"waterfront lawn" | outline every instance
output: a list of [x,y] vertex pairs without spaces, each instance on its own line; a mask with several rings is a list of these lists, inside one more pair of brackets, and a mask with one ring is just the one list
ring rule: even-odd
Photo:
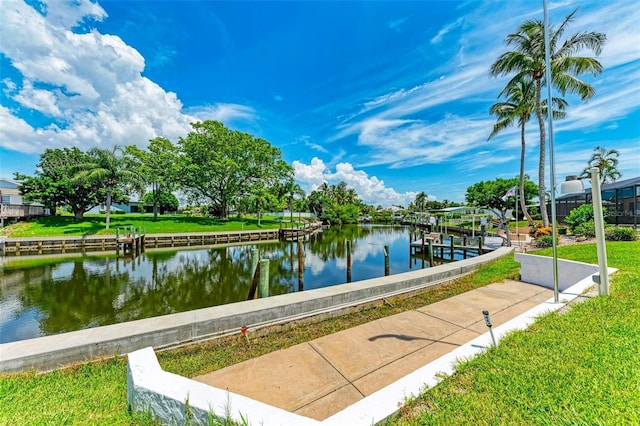
[[[596,297],[584,303],[574,305],[566,314],[552,313],[541,318],[527,330],[512,333],[494,348],[468,362],[462,362],[453,376],[445,378],[439,385],[407,403],[397,415],[386,422],[392,425],[464,424],[599,424],[637,424],[640,417],[640,275],[638,264],[640,257],[640,242],[609,242],[607,246],[609,265],[620,269],[611,279],[611,297]],[[595,244],[558,246],[558,257],[592,263],[598,263]],[[535,253],[550,255],[549,250]]]
[[[121,356],[104,361],[96,362],[39,375],[31,373],[0,375],[0,425],[10,424],[31,425],[54,424],[76,425],[93,424],[126,425],[132,424],[149,425],[157,424],[147,416],[128,413],[126,399],[126,360]],[[453,282],[431,288],[420,294],[407,298],[394,298],[390,300],[393,306],[380,302],[360,308],[341,316],[314,320],[314,322],[295,323],[268,330],[261,337],[249,332],[250,344],[239,336],[230,336],[178,349],[165,351],[158,354],[159,362],[165,370],[191,377],[228,366],[275,350],[282,349],[383,317],[419,307],[507,278],[517,278],[519,265],[510,256],[499,260],[476,272]],[[243,413],[250,423],[252,413]]]
[[116,228],[144,228],[147,234],[234,231],[268,229],[280,227],[279,217],[263,217],[259,226],[255,217],[230,217],[228,221],[206,217],[192,217],[181,215],[161,215],[155,220],[152,214],[137,214],[111,214],[110,229],[105,229],[105,214],[87,214],[82,220],[77,220],[72,216],[48,216],[10,225],[1,230],[0,234],[9,237],[34,237],[65,236],[116,235]]

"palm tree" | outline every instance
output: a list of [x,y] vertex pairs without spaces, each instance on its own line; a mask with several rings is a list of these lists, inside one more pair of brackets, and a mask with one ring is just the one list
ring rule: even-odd
[[116,145],[112,150],[96,148],[91,149],[88,153],[92,159],[89,163],[78,165],[79,171],[75,178],[76,180],[101,183],[106,190],[106,200],[105,204],[106,220],[106,229],[109,229],[111,204],[114,190],[124,187],[128,184],[132,184],[137,190],[141,190],[141,180],[138,174],[128,168],[128,164],[126,159],[122,154],[122,149]]
[[617,150],[613,149],[608,150],[603,147],[597,146],[594,150],[588,163],[590,165],[583,170],[581,177],[586,178],[590,177],[590,167],[596,167],[599,169],[601,184],[610,183],[614,182],[622,175],[617,169],[619,152]]
[[291,224],[293,224],[293,203],[295,195],[299,195],[303,197],[306,195],[302,189],[299,184],[297,184],[292,180],[285,182],[283,187],[284,191],[288,196],[288,208],[289,206]]
[[[539,185],[540,209],[545,227],[549,224],[546,206],[546,192],[544,176],[545,170],[545,143],[546,139],[541,99],[541,88],[547,79],[545,72],[546,64],[545,60],[544,23],[539,20],[527,20],[518,29],[516,33],[509,34],[506,39],[508,45],[515,49],[504,53],[491,65],[491,72],[495,77],[515,73],[510,83],[529,77],[535,85],[535,109],[540,131]],[[549,28],[551,82],[563,96],[568,92],[579,94],[582,100],[588,99],[594,95],[595,91],[591,85],[577,78],[579,74],[590,73],[596,76],[602,72],[602,65],[595,58],[572,56],[583,49],[590,49],[596,56],[600,53],[606,37],[603,33],[589,32],[575,34],[561,43],[560,39],[576,11],[568,15],[557,29]]]
[[[506,101],[494,104],[490,109],[490,113],[497,116],[497,120],[488,139],[489,140],[505,129],[512,126],[516,121],[520,127],[521,139],[520,167],[519,182],[519,199],[521,210],[531,226],[534,222],[526,207],[526,200],[524,188],[525,172],[524,174],[525,154],[525,125],[530,119],[536,108],[535,99],[535,86],[530,78],[525,78],[517,81],[512,80],[502,91],[499,96],[506,96]],[[563,118],[567,115],[564,111],[568,103],[563,99],[554,97],[552,101],[554,106],[553,114],[553,118],[558,119]],[[542,104],[543,114],[546,114],[546,109],[547,102],[543,100]]]
[[424,211],[428,196],[427,195],[424,191],[422,191],[416,195],[415,200],[415,206],[420,210],[418,211],[422,214]]

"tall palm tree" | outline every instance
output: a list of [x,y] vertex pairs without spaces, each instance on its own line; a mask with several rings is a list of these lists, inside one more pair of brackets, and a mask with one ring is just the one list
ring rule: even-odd
[[622,175],[617,169],[619,152],[614,149],[607,150],[606,148],[598,146],[594,150],[588,163],[590,165],[583,170],[581,177],[586,178],[590,177],[590,167],[596,167],[599,169],[601,184],[610,183],[614,182]]
[[285,182],[283,188],[285,193],[288,197],[288,205],[290,213],[290,220],[293,225],[293,203],[295,195],[299,195],[303,197],[306,195],[302,189],[299,184],[297,184],[292,180]]
[[89,163],[78,165],[79,171],[74,179],[95,183],[101,183],[106,190],[106,198],[105,207],[106,217],[105,221],[106,225],[106,229],[109,229],[112,198],[114,190],[130,184],[138,190],[141,190],[141,179],[137,173],[129,169],[127,160],[123,155],[122,149],[117,145],[111,150],[96,148],[91,149],[88,153],[92,159]]
[[[505,129],[511,126],[517,122],[520,128],[521,140],[520,166],[519,183],[519,201],[522,212],[531,226],[534,222],[526,207],[526,200],[524,188],[525,172],[524,174],[525,154],[525,125],[530,119],[536,108],[535,99],[535,86],[533,82],[530,78],[523,78],[523,79],[510,82],[502,91],[499,95],[499,97],[505,96],[507,101],[495,103],[490,109],[490,113],[497,116],[497,120],[488,139],[489,140]],[[563,99],[554,97],[552,101],[554,107],[553,114],[553,118],[558,119],[563,118],[567,115],[564,111],[568,103]],[[543,114],[546,114],[546,109],[547,102],[543,100],[542,104]]]
[[[531,79],[535,86],[535,109],[540,131],[539,188],[540,209],[545,227],[549,225],[546,205],[545,168],[545,142],[546,138],[541,99],[541,88],[548,78],[545,74],[545,45],[544,41],[545,27],[542,20],[527,20],[518,28],[517,32],[507,35],[507,45],[514,48],[502,54],[491,66],[491,73],[496,76],[515,74],[511,81],[517,81],[527,77]],[[551,82],[563,96],[568,92],[578,94],[584,101],[594,95],[595,91],[591,85],[577,78],[579,74],[590,73],[596,76],[602,72],[602,65],[596,59],[589,57],[573,56],[584,48],[590,50],[598,56],[606,39],[605,34],[594,32],[577,33],[561,42],[563,34],[577,10],[567,16],[557,29],[549,28]]]

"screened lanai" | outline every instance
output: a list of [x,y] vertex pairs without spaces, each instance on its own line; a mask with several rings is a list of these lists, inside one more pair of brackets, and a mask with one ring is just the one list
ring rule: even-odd
[[[632,178],[602,185],[601,189],[603,206],[606,210],[608,217],[608,223],[616,225],[629,225],[638,226],[640,211],[640,177]],[[556,197],[556,217],[558,221],[563,222],[565,217],[575,208],[583,204],[592,202],[591,188],[588,188],[581,192],[563,194]]]

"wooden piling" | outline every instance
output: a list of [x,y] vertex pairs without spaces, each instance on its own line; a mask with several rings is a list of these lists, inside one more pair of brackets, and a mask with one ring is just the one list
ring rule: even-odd
[[428,241],[428,249],[429,263],[430,267],[433,267],[434,265],[433,246],[433,241],[434,240],[430,239]]
[[260,278],[260,265],[258,262],[257,264],[254,271],[249,290],[247,300],[252,300],[256,298],[258,293],[257,290]]
[[454,237],[452,234],[450,237],[450,251],[451,259],[453,262],[454,258]]
[[304,291],[304,257],[303,244],[301,240],[297,240],[298,270],[298,291]]
[[260,259],[260,277],[258,291],[258,297],[260,298],[269,297],[269,259]]
[[386,276],[390,275],[389,258],[389,247],[390,246],[386,245],[384,247],[384,270],[385,276]]
[[351,251],[352,247],[351,246],[352,242],[349,240],[346,241],[347,261],[347,271],[346,282],[348,283],[352,282],[352,264]]

